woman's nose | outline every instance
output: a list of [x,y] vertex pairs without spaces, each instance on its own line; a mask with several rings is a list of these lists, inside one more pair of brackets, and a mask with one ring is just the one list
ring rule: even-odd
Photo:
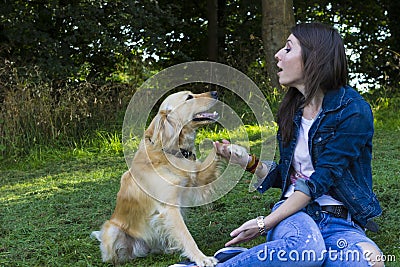
[[280,59],[279,54],[281,50],[280,50],[274,55],[276,56],[274,56],[277,61],[281,60]]

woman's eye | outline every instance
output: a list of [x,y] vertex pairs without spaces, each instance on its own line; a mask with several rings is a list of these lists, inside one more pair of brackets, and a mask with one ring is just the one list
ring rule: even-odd
[[192,95],[188,95],[186,100],[194,99],[193,98],[193,96]]
[[288,48],[283,49],[287,52],[286,53],[290,52],[292,50],[289,48]]

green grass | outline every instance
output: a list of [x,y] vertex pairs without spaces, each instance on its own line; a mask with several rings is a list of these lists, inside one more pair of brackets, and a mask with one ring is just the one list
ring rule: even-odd
[[[127,167],[118,142],[118,137],[113,134],[100,133],[96,141],[82,141],[74,151],[61,151],[49,148],[39,148],[26,159],[15,163],[4,161],[0,168],[0,266],[111,266],[102,262],[97,241],[89,238],[91,231],[98,230],[103,222],[112,215],[120,177]],[[210,205],[187,209],[186,218],[188,227],[199,246],[206,254],[211,255],[228,241],[230,231],[248,219],[269,213],[271,207],[279,198],[279,190],[271,190],[263,195],[248,192],[250,176],[246,173],[236,187],[226,195]],[[374,155],[373,164],[374,188],[381,202],[383,209],[382,217],[377,220],[381,228],[380,234],[368,233],[386,254],[395,255],[398,263],[387,263],[387,266],[397,266],[400,259],[400,227],[398,223],[400,208],[400,188],[399,184],[400,170],[400,131],[386,131],[381,128],[377,130],[374,142]],[[138,259],[125,266],[167,266],[181,260],[178,254],[152,255],[142,259]],[[249,247],[263,240],[259,238],[244,245]]]

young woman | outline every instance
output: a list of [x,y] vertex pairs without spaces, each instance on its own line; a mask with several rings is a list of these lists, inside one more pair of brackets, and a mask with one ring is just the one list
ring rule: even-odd
[[215,142],[215,147],[220,155],[256,174],[259,180],[256,188],[263,194],[268,188],[277,187],[282,189],[281,199],[274,207],[271,213],[267,216],[249,220],[231,233],[232,239],[225,246],[230,246],[250,240],[261,235],[267,234],[266,242],[241,253],[217,266],[303,266],[383,266],[381,251],[373,241],[366,236],[365,229],[376,231],[378,226],[371,219],[381,214],[381,208],[372,188],[371,159],[372,154],[373,116],[369,105],[356,91],[347,85],[347,63],[343,42],[337,31],[329,26],[317,23],[298,24],[293,28],[284,48],[276,53],[279,81],[283,85],[288,88],[278,112],[278,138],[280,157],[279,163],[263,162],[252,156],[239,157],[231,151],[229,141]]

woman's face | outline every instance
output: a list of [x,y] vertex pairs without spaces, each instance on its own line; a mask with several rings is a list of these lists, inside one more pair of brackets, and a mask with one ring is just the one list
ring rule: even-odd
[[291,87],[295,87],[304,94],[304,88],[303,61],[301,53],[301,47],[299,42],[297,38],[292,34],[288,38],[285,46],[275,54],[275,57],[278,61],[277,66],[282,70],[277,73],[279,77],[279,83],[286,86]]

